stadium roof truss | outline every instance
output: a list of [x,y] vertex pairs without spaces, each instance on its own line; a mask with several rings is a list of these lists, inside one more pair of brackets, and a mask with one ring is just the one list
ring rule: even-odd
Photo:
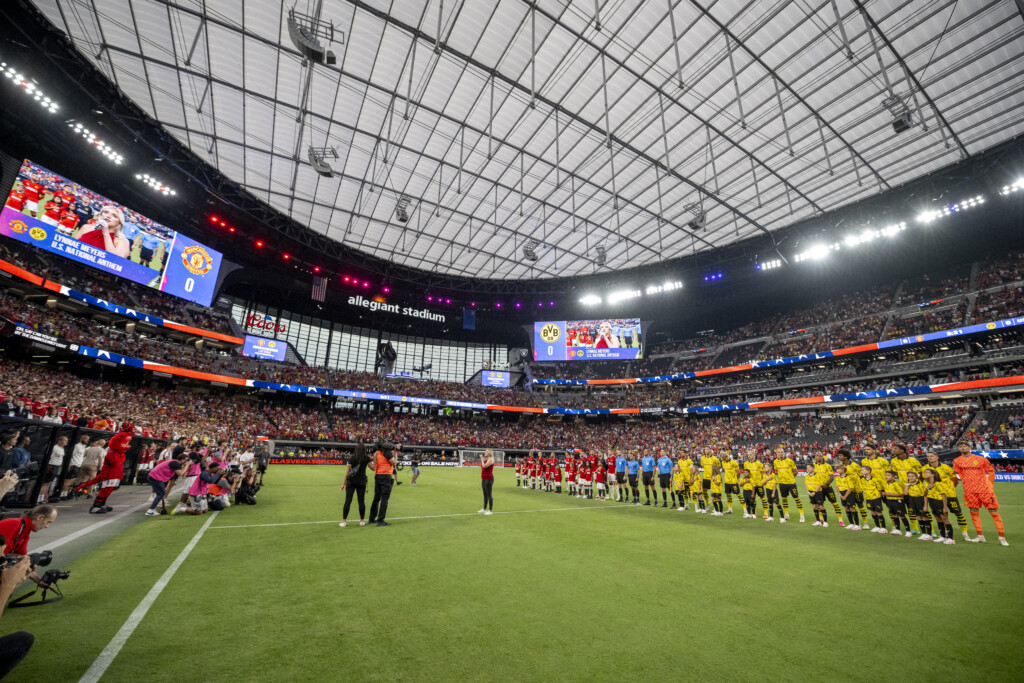
[[[598,247],[607,255],[601,270],[621,270],[704,252],[778,229],[914,179],[1024,133],[1024,5],[1018,0],[911,0],[907,1],[819,0],[399,0],[296,0],[292,8],[277,0],[37,0],[35,4],[115,85],[196,155],[285,215],[340,243],[405,266],[451,275],[504,280],[572,276],[595,273]],[[289,39],[286,22],[290,8],[332,28],[335,65],[305,60]],[[332,177],[319,176],[306,160],[309,147],[336,150]],[[400,221],[395,208],[404,197],[408,220]],[[901,116],[910,127],[898,134],[892,124]],[[537,260],[522,257],[529,243]]]

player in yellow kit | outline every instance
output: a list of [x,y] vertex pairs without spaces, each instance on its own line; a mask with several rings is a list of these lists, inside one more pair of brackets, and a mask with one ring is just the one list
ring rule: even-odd
[[714,509],[712,516],[723,516],[723,506],[722,502],[723,482],[722,467],[715,467],[712,473],[711,486],[710,492]]
[[677,499],[682,500],[679,510],[686,510],[688,506],[687,502],[690,497],[690,474],[695,463],[685,451],[677,462],[679,473],[677,481]]
[[[837,475],[835,480],[839,493],[840,501],[847,514],[848,524],[844,527],[848,530],[857,531],[861,529],[858,514],[855,482],[853,481],[848,468],[846,464],[841,463],[837,466],[836,473]],[[851,465],[849,469],[854,469],[856,465]]]
[[948,519],[949,508],[948,499],[950,494],[955,496],[955,492],[951,484],[941,479],[938,471],[932,468],[926,468],[923,472],[923,479],[926,489],[926,500],[935,519],[937,534],[933,541],[951,545],[956,543],[952,537],[953,529]]
[[[901,482],[906,486],[908,482],[908,472],[915,472],[919,481],[923,469],[920,462],[915,458],[909,457],[906,446],[902,444],[893,444],[892,449],[893,456],[890,462],[890,468],[896,472]],[[907,505],[909,519],[912,526],[912,534],[921,534],[918,518],[919,511],[930,523],[930,516],[923,506],[919,509],[908,500]]]
[[[834,509],[839,522],[840,527],[845,526],[842,517],[842,511],[840,507],[834,490],[832,486],[832,480],[834,475],[832,466],[824,460],[824,454],[819,450],[815,456],[815,471],[819,476],[821,480],[821,490],[824,498],[828,499],[831,503]],[[849,455],[848,449],[839,449],[840,457],[844,454]]]
[[872,468],[866,465],[862,465],[861,471],[862,477],[862,488],[867,507],[870,511],[874,521],[875,527],[871,529],[871,533],[876,533],[887,534],[887,529],[885,523],[883,509],[882,492],[884,489],[884,484],[880,487],[877,480],[874,478]]
[[738,484],[742,492],[742,496],[745,510],[744,518],[756,518],[756,504],[754,496],[754,486],[749,471],[745,468],[741,471]]
[[689,470],[683,470],[681,465],[684,461],[681,459],[672,467],[673,482],[676,498],[678,502],[677,510],[682,511],[687,509],[686,501],[687,491],[688,475],[684,474]]
[[912,537],[909,519],[907,518],[903,484],[899,479],[895,471],[890,470],[885,473],[885,486],[883,495],[889,508],[890,517],[893,523],[892,535],[902,535],[900,524],[902,522],[906,532],[906,537]]
[[926,453],[927,466],[937,471],[942,481],[948,484],[952,490],[951,494],[947,492],[947,503],[949,512],[955,516],[964,540],[970,541],[966,520],[956,493],[956,488],[960,481],[959,477],[951,466],[947,464],[940,463],[937,453],[930,451]]
[[739,463],[735,460],[726,451],[721,458],[721,463],[723,482],[723,489],[727,499],[728,509],[723,514],[733,514],[733,494],[740,498],[739,477]]
[[875,481],[876,487],[880,492],[884,491],[885,483],[885,478],[884,473],[889,469],[889,463],[882,455],[874,442],[869,441],[864,444],[863,449],[865,454],[861,461],[862,466],[866,465],[870,467],[872,471],[872,477]]
[[827,514],[824,508],[823,482],[825,481],[824,475],[818,474],[816,464],[810,463],[806,466],[805,483],[816,519],[812,526],[817,526],[828,527]]
[[[756,459],[755,454],[753,450],[748,450],[747,455],[747,459],[743,467],[748,470],[753,489],[753,495],[761,499],[763,516],[766,520],[768,515],[763,484],[764,478],[764,467],[762,463]],[[756,506],[755,511],[750,515],[756,518]]]
[[710,498],[711,479],[714,468],[721,466],[721,461],[719,457],[715,456],[711,448],[708,447],[704,449],[704,453],[700,459],[700,463],[702,470],[702,487],[705,500]]
[[785,523],[789,518],[789,512],[788,497],[792,497],[800,514],[799,522],[803,523],[805,519],[803,506],[796,487],[796,479],[797,467],[793,459],[787,456],[782,446],[777,446],[774,463],[774,469],[779,482],[778,494],[783,510],[784,517],[780,517],[780,523]]
[[764,478],[764,485],[767,503],[767,516],[764,520],[769,522],[773,521],[774,515],[774,509],[777,505],[779,515],[780,523],[785,523],[781,502],[778,493],[778,479],[776,474],[769,464],[765,469]]
[[704,499],[703,482],[698,468],[695,464],[691,469],[690,486],[690,493],[693,499],[694,509],[696,513],[706,514],[706,503]]

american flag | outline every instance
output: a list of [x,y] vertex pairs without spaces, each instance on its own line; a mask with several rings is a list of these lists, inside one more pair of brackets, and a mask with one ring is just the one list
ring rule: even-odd
[[327,286],[327,277],[314,276],[312,282],[312,299],[322,302],[325,302]]

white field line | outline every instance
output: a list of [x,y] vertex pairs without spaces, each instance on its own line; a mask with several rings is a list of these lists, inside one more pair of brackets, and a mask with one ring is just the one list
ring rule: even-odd
[[[563,508],[528,510],[504,511],[493,512],[495,515],[504,514],[515,514],[566,511],[599,510],[626,507],[632,507],[632,505],[611,505],[605,506]],[[242,525],[228,525],[211,527],[213,529],[229,529],[304,525],[323,524],[338,524],[340,519],[329,520],[283,523],[277,523]],[[461,513],[421,516],[399,517],[388,517],[387,520],[409,520],[469,516],[485,516],[479,513]]]
[[186,559],[219,513],[214,511],[207,520],[130,615],[119,630],[82,677],[79,683],[95,683],[99,681],[131,635],[147,613],[152,605]]

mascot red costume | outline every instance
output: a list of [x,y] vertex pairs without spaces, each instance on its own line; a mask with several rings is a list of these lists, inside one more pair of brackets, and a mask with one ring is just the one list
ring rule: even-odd
[[132,434],[124,432],[114,435],[109,441],[106,455],[102,466],[95,478],[76,487],[76,490],[84,490],[96,483],[100,483],[100,489],[89,511],[91,513],[106,513],[113,509],[105,504],[109,496],[119,485],[123,472],[123,465],[126,453],[132,440]]

